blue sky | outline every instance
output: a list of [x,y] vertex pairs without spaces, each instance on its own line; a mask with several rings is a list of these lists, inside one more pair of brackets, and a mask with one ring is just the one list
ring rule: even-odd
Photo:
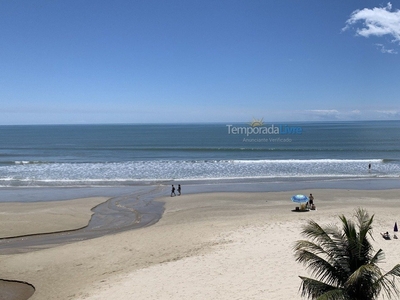
[[84,0],[15,0],[0,2],[0,124],[142,123],[201,122],[244,122],[262,118],[266,121],[368,120],[400,119],[400,2],[360,1],[273,1],[231,0],[227,1],[191,0],[172,1]]

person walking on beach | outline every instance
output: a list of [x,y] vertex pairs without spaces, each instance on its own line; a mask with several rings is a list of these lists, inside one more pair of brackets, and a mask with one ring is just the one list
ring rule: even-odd
[[174,196],[176,196],[175,192],[175,188],[173,184],[172,186],[171,193],[171,197]]
[[370,172],[371,169],[371,163],[369,163],[368,168]]
[[178,195],[179,197],[181,194],[181,186],[182,185],[178,184],[178,189],[177,187]]

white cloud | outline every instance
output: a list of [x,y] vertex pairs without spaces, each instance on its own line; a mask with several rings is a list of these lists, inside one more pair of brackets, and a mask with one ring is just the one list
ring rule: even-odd
[[399,53],[393,49],[386,49],[386,47],[382,44],[375,44],[382,53],[395,54]]
[[310,112],[317,115],[337,115],[339,113],[338,110],[309,110],[309,112]]
[[384,115],[383,111],[379,111],[381,112],[373,111],[368,111],[356,109],[350,110],[341,110],[332,109],[328,110],[310,110],[304,111],[304,115],[306,115],[309,120],[334,121],[360,120],[370,120],[379,119],[386,118],[384,119],[394,118],[395,115],[393,113],[395,111],[390,111],[392,114],[389,116],[389,111],[386,111]]
[[338,119],[339,115],[339,111],[338,111],[334,109],[332,110],[309,110],[307,111],[313,118],[329,120],[329,119],[333,120],[334,119]]
[[[361,10],[357,10],[352,13],[350,17],[346,22],[346,26],[341,30],[345,31],[361,23],[361,27],[356,28],[356,32],[358,36],[368,37],[372,36],[381,37],[386,35],[392,37],[392,42],[396,42],[400,44],[400,10],[392,10],[392,4],[389,2],[386,7],[376,7],[371,9],[367,8]],[[388,50],[381,46],[381,51],[384,53],[388,53],[395,54],[395,51],[390,49]]]
[[400,111],[394,110],[380,110],[382,111],[377,111],[377,113],[378,113],[382,116],[386,118],[392,119],[396,119],[400,118]]

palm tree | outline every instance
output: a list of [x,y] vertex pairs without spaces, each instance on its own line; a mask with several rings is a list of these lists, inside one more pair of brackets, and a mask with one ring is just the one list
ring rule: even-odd
[[309,239],[297,241],[294,247],[296,261],[305,264],[316,279],[309,278],[300,276],[302,282],[300,287],[301,295],[313,300],[375,300],[382,290],[388,298],[399,295],[399,291],[396,286],[396,278],[400,277],[400,264],[396,265],[393,269],[386,273],[376,265],[384,259],[384,252],[380,249],[375,253],[369,240],[372,236],[372,223],[375,215],[369,216],[364,209],[357,209],[355,215],[357,224],[343,216],[339,216],[342,223],[342,229],[334,225],[322,226],[311,220],[303,229],[302,235]]

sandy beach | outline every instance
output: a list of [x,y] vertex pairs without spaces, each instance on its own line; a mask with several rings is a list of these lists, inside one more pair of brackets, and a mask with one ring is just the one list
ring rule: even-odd
[[106,201],[108,197],[90,197],[92,198],[76,199],[65,201],[42,202],[28,203],[14,202],[0,203],[0,217],[1,221],[0,234],[0,238],[54,232],[78,229],[87,225],[90,218],[93,213],[91,209],[101,203]]
[[[306,268],[295,261],[292,249],[294,241],[301,239],[300,231],[306,220],[312,219],[322,224],[339,222],[337,216],[342,213],[350,218],[356,208],[362,207],[375,216],[373,232],[375,250],[383,249],[387,260],[380,266],[387,270],[399,263],[398,252],[400,240],[385,241],[379,232],[393,232],[394,221],[400,221],[399,190],[360,190],[315,189],[284,192],[227,192],[199,193],[158,199],[165,202],[165,211],[160,221],[151,226],[27,253],[1,255],[1,279],[27,281],[37,289],[30,299],[192,299],[301,299],[298,291],[300,284],[299,275],[307,275]],[[30,232],[43,231],[41,223],[52,225],[45,230],[79,227],[90,219],[90,207],[106,199],[79,199],[58,203],[82,205],[80,217],[69,209],[60,209],[57,203],[47,203],[45,213],[40,203],[26,204],[12,204],[2,207],[2,214],[7,216],[7,211],[17,213],[20,220],[29,220],[30,226],[14,231],[21,235],[26,229]],[[296,205],[289,200],[292,195],[297,193],[314,194],[317,210],[303,213],[292,212]],[[19,224],[1,217],[0,222],[3,237]],[[58,217],[64,221],[57,222]]]

